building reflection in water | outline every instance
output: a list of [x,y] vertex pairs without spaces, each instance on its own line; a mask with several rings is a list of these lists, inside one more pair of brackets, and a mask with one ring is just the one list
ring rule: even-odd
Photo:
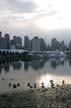
[[15,71],[16,70],[20,70],[22,66],[22,62],[20,61],[15,61],[10,64],[13,66],[13,70]]
[[51,67],[54,69],[56,69],[58,65],[61,65],[59,64],[64,65],[64,58],[52,58],[51,61]]
[[0,75],[1,73],[1,62],[0,64]]
[[24,63],[24,69],[26,72],[29,68],[30,63],[26,61]]
[[2,71],[2,70],[3,68],[5,72],[9,72],[10,68],[10,66],[9,62],[5,62],[7,63],[0,63],[0,75]]
[[9,72],[10,67],[9,62],[8,62],[4,64],[4,68],[5,72]]
[[27,71],[31,65],[32,69],[36,70],[41,69],[44,67],[45,61],[43,60],[35,60],[28,62],[24,62],[24,71],[25,69]]
[[20,70],[22,66],[22,62],[18,61],[10,61],[12,62],[8,61],[10,62],[0,63],[0,72],[1,74],[3,68],[5,72],[9,72],[10,70],[10,66],[12,66],[14,71],[16,70]]
[[[3,85],[7,85],[8,87],[8,84],[7,84],[9,80],[13,78],[15,80],[12,80],[18,82],[22,85],[21,86],[25,88],[26,84],[26,83],[30,82],[33,86],[34,83],[37,83],[37,85],[41,86],[42,81],[46,87],[50,86],[50,80],[53,80],[55,84],[57,83],[60,84],[60,83],[62,80],[62,79],[68,82],[69,84],[71,81],[71,60],[66,60],[66,61],[62,58],[54,58],[47,61],[45,60],[41,60],[25,61],[27,62],[21,61],[11,61],[4,63],[0,63],[0,73],[4,73],[0,75],[0,79],[1,77],[0,81],[1,83],[0,88],[1,86],[0,90],[3,86]],[[4,80],[5,81],[1,80],[2,78],[6,79]],[[55,82],[56,80],[56,83]]]
[[69,59],[69,64],[71,67],[71,59]]
[[36,60],[31,63],[31,67],[35,70],[42,69],[44,67],[45,61],[43,60],[37,60],[39,61]]
[[[39,69],[42,70],[43,69],[46,62],[49,62],[45,60],[35,60],[31,61],[23,61],[25,62],[19,61],[13,61],[4,63],[0,63],[0,74],[3,68],[5,72],[9,72],[10,68],[10,66],[13,67],[14,72],[15,70],[19,70],[20,71],[22,67],[22,65],[24,65],[24,69],[25,71],[29,70],[29,66],[30,67],[33,69],[38,71]],[[64,63],[64,59],[62,58],[53,58],[48,61],[51,61],[51,65],[50,63],[51,68],[55,69],[58,67],[56,66],[62,65],[63,67]],[[69,58],[69,63],[71,67],[71,61]]]

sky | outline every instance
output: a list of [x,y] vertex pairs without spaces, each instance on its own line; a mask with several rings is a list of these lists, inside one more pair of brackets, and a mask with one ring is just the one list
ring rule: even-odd
[[[10,32],[11,37],[14,35],[21,35],[23,37],[24,35],[28,35],[31,36],[31,37],[36,35],[48,38],[51,38],[55,36],[59,39],[61,38],[62,39],[68,39],[69,36],[70,39],[71,23],[71,0],[1,0],[0,3],[0,30],[4,33],[8,32],[9,34]],[[67,38],[62,34],[66,33],[64,32],[69,33],[68,37]],[[61,35],[58,35],[59,34]]]

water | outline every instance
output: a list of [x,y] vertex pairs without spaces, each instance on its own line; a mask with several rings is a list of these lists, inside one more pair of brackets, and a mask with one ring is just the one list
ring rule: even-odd
[[[18,82],[20,83],[20,87],[17,88],[17,90],[20,90],[27,89],[27,83],[30,82],[32,86],[36,81],[38,87],[40,87],[42,82],[44,82],[44,84],[46,87],[50,86],[50,80],[54,80],[55,85],[56,84],[58,84],[56,83],[61,84],[63,79],[64,80],[66,81],[64,82],[70,84],[71,82],[71,60],[66,59],[65,61],[63,58],[59,59],[55,58],[57,59],[50,59],[46,61],[44,60],[38,60],[27,62],[16,61],[12,62],[2,63],[0,65],[0,92],[4,92],[11,91],[15,90],[13,88],[13,84],[17,84]],[[11,87],[9,87],[9,83],[12,83]]]

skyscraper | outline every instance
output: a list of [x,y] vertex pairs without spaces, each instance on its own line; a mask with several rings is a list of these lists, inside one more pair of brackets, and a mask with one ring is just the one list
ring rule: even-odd
[[13,42],[16,49],[21,49],[22,47],[22,41],[21,37],[17,36],[19,37],[15,36],[13,38]]
[[40,38],[40,49],[41,51],[45,51],[46,47],[45,43],[43,38]]
[[51,44],[52,50],[60,50],[60,42],[55,38],[53,38]]
[[8,49],[10,48],[10,38],[9,34],[5,34],[4,39],[5,37],[5,48]]
[[1,37],[1,49],[6,49],[6,45],[5,38],[3,37]]
[[34,37],[32,40],[32,50],[35,51],[40,51],[40,39],[38,37]]
[[69,49],[71,52],[71,40],[69,43]]
[[31,42],[28,36],[25,36],[24,39],[24,48],[27,50],[31,50]]
[[61,46],[60,44],[61,47],[62,52],[63,51],[67,49],[66,48],[64,41],[61,41]]
[[0,30],[0,50],[1,48],[1,44],[2,32]]

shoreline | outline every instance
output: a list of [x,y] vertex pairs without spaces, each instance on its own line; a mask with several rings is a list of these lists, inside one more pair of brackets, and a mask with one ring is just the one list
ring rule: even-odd
[[62,84],[64,85],[52,88],[41,88],[37,89],[37,88],[34,89],[32,88],[28,90],[21,91],[11,92],[3,94],[0,94],[0,108],[71,108],[71,84]]

